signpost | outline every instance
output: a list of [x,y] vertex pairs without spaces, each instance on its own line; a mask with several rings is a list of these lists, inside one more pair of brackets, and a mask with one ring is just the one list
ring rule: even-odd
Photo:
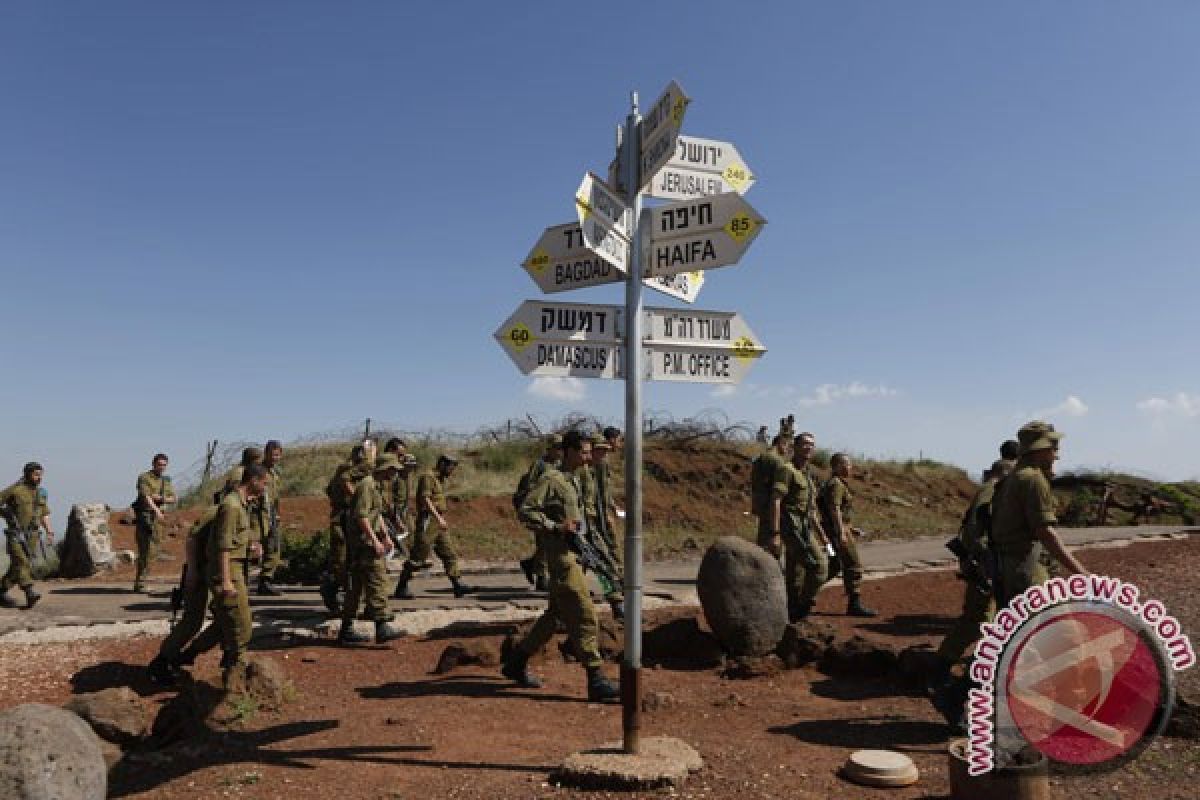
[[663,199],[688,199],[732,192],[745,195],[756,180],[733,143],[679,135],[676,142],[675,152],[666,164],[654,176],[648,187],[648,195]]
[[[624,306],[524,301],[493,335],[525,375],[622,379],[625,383],[625,643],[621,674],[623,744],[625,753],[638,753],[640,736],[640,683],[642,636],[642,380],[738,383],[766,349],[741,317],[733,312],[643,307],[643,290],[647,286],[687,302],[694,301],[708,270],[736,264],[767,221],[741,197],[756,181],[731,143],[681,136],[680,130],[690,99],[673,80],[642,118],[636,91],[623,127],[618,127],[618,155],[609,168],[607,183],[588,171],[574,196],[579,221],[547,228],[522,265],[547,293],[624,281]],[[676,201],[642,211],[644,195]]]
[[765,219],[739,195],[726,193],[694,200],[685,200],[644,210],[640,233],[643,240],[643,263],[647,275],[666,276],[692,271],[713,269],[736,264],[766,223]]

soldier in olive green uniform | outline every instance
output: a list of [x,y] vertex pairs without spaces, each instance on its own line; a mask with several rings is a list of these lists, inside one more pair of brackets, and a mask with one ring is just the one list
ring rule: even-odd
[[774,515],[773,497],[772,493],[777,473],[788,464],[791,440],[776,436],[771,443],[771,447],[762,453],[751,464],[751,494],[752,512],[758,520],[757,543],[778,559],[782,557],[782,543],[778,536],[779,530]]
[[[602,517],[595,463],[580,465],[573,473],[578,487],[580,505],[586,529],[585,535],[602,563],[596,570],[596,576],[606,600],[617,618],[623,617],[622,590],[617,566],[610,552],[610,543],[605,533],[608,522],[606,514]],[[608,445],[602,436],[590,439],[592,447],[591,454],[594,462],[601,448],[607,453]]]
[[817,490],[807,465],[815,446],[815,439],[810,433],[802,433],[795,438],[792,462],[778,468],[772,490],[773,504],[771,542],[774,553],[782,547],[785,553],[785,579],[788,596],[789,621],[804,619],[809,614],[818,591],[828,578],[829,564],[824,544],[825,538],[816,509]]
[[[215,526],[219,506],[214,505],[205,510],[189,530],[185,545],[185,561],[182,584],[183,596],[183,613],[163,641],[157,655],[148,666],[149,675],[155,682],[166,685],[173,682],[172,671],[182,666],[192,664],[197,656],[220,644],[220,631],[212,625],[201,634],[210,600],[207,564],[209,539]],[[185,653],[184,645],[189,645]]]
[[1041,561],[1043,547],[1071,573],[1086,573],[1085,569],[1065,547],[1055,529],[1057,524],[1056,507],[1050,484],[1062,434],[1047,422],[1033,421],[1019,429],[1020,456],[1014,472],[996,487],[991,506],[991,544],[997,561],[995,595],[997,608],[1002,608],[1028,588],[1043,582],[1047,576]]
[[165,518],[165,506],[174,503],[176,499],[171,480],[165,473],[168,462],[167,455],[160,453],[152,458],[152,469],[139,475],[136,484],[136,498],[132,506],[135,513],[136,526],[135,530],[137,553],[135,580],[133,592],[143,592],[145,576],[150,562],[156,559],[161,539],[161,523]]
[[250,520],[250,506],[266,491],[268,472],[260,463],[243,467],[239,484],[222,499],[207,544],[207,580],[212,599],[213,623],[219,636],[223,653],[221,663],[226,684],[233,669],[243,661],[253,631],[246,582],[249,561],[261,555],[261,545]]
[[353,624],[361,600],[364,605],[364,617],[375,622],[375,642],[382,643],[399,637],[403,634],[389,624],[393,617],[387,605],[386,555],[394,546],[384,527],[383,518],[386,503],[377,483],[393,480],[401,469],[401,463],[394,453],[383,453],[374,466],[372,473],[358,481],[346,521],[349,570],[349,585],[342,611],[342,620],[338,638],[339,643],[355,643],[367,641],[368,637],[354,631]]
[[357,445],[352,449],[350,459],[337,467],[325,490],[330,506],[330,536],[329,561],[320,586],[320,591],[324,604],[331,613],[339,613],[338,592],[347,588],[347,547],[344,523],[357,482],[370,472],[363,446]]
[[391,527],[389,533],[395,546],[388,554],[389,560],[405,553],[397,551],[402,547],[403,539],[410,534],[408,516],[411,494],[411,475],[417,459],[407,453],[406,445],[400,438],[392,437],[385,445],[383,453],[396,455],[400,466],[399,472],[386,480],[377,478],[378,487],[384,500],[384,518]]
[[526,498],[518,514],[525,526],[543,531],[548,561],[549,582],[548,607],[525,637],[506,658],[501,673],[525,687],[536,688],[542,684],[527,670],[528,660],[552,638],[559,622],[563,623],[576,652],[588,675],[588,697],[591,702],[616,700],[619,690],[604,677],[597,641],[597,619],[583,573],[567,538],[584,533],[583,512],[579,502],[579,484],[573,473],[590,459],[591,444],[579,431],[570,431],[564,437],[563,470],[549,468]]
[[597,576],[614,615],[619,619],[624,617],[623,600],[623,566],[615,529],[615,504],[612,493],[612,474],[606,458],[613,448],[608,439],[601,435],[594,435],[592,439],[592,462],[589,468],[594,495],[594,503],[585,502],[588,529],[593,545],[606,562],[606,576]]
[[270,440],[263,446],[263,465],[268,471],[268,487],[259,502],[259,530],[262,536],[263,559],[256,593],[261,596],[281,596],[282,592],[273,585],[274,577],[282,559],[282,546],[279,508],[282,485],[281,473],[279,464],[283,456],[283,448],[279,440]]
[[445,518],[447,509],[445,486],[457,465],[458,461],[444,454],[438,457],[434,469],[428,470],[419,476],[416,493],[416,528],[409,556],[405,563],[394,594],[397,599],[409,599],[413,597],[408,585],[415,571],[428,568],[431,551],[441,560],[452,586],[455,597],[462,597],[475,590],[461,580],[458,564],[458,557],[448,534],[449,525]]
[[937,654],[943,666],[930,682],[936,685],[948,677],[954,665],[960,661],[981,635],[980,626],[991,618],[995,609],[991,586],[983,566],[990,563],[989,537],[987,531],[988,521],[996,484],[1011,473],[1015,462],[1002,459],[994,462],[985,475],[985,482],[975,493],[964,515],[958,534],[965,557],[960,557],[960,572],[966,583],[962,611],[951,630],[939,645]]
[[[562,435],[554,434],[548,438],[544,455],[531,465],[519,482],[517,490],[514,494],[514,510],[518,511],[528,493],[539,481],[541,477],[549,467],[555,467],[561,462],[562,448]],[[528,582],[538,591],[546,591],[548,585],[545,549],[539,531],[533,531],[535,551],[531,556],[519,562]]]
[[877,615],[875,611],[863,605],[860,594],[863,577],[863,570],[855,539],[855,532],[851,524],[853,496],[846,479],[851,475],[852,464],[850,459],[845,453],[836,453],[831,459],[832,477],[822,486],[818,501],[824,530],[834,546],[841,566],[844,585],[847,596],[847,615],[861,617],[873,617]]
[[15,608],[16,604],[7,594],[15,586],[20,586],[26,598],[25,609],[31,609],[42,596],[34,588],[32,570],[32,542],[40,536],[39,529],[45,529],[50,545],[54,540],[46,491],[41,486],[44,470],[38,462],[30,462],[24,466],[22,479],[0,492],[0,513],[8,524],[5,532],[7,552],[10,560],[9,569],[0,581],[0,607]]

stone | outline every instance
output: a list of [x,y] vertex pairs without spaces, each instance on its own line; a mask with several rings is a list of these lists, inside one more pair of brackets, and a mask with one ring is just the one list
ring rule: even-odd
[[456,642],[449,645],[444,649],[433,672],[437,674],[444,674],[462,666],[474,665],[478,666],[493,667],[499,665],[500,661],[499,653],[496,647],[485,639],[463,642]]
[[124,748],[138,744],[148,735],[152,720],[149,706],[138,694],[126,687],[107,689],[74,697],[65,704],[65,708],[83,718],[102,739]]
[[277,711],[293,696],[295,688],[278,662],[266,656],[256,655],[247,657],[244,663],[235,668],[230,675],[227,694],[231,698],[242,696],[253,701],[260,710]]
[[779,674],[785,665],[777,655],[771,654],[766,656],[759,657],[745,656],[728,659],[721,671],[721,677],[728,679],[747,680],[772,677]]
[[124,549],[116,552],[116,561],[120,564],[130,565],[136,563],[136,554],[133,550]]
[[61,577],[76,578],[88,577],[100,571],[112,569],[119,563],[112,547],[112,535],[108,524],[109,506],[99,503],[72,505],[63,542],[60,569]]
[[666,665],[678,667],[709,668],[717,666],[721,662],[722,654],[720,645],[712,634],[702,629],[694,616],[667,621],[643,632],[643,663],[651,666]]
[[696,750],[682,741],[669,737],[650,737],[641,740],[638,754],[625,754],[620,743],[610,743],[595,749],[572,754],[551,775],[551,781],[557,784],[583,789],[629,791],[641,791],[680,786],[690,774],[703,768],[703,761]]
[[803,620],[788,625],[776,650],[777,654],[786,668],[795,669],[820,661],[836,637],[836,630],[827,623]]
[[892,788],[910,786],[918,781],[919,773],[911,758],[901,753],[884,750],[860,750],[850,754],[840,773],[847,779],[865,786],[884,788]]
[[675,696],[668,692],[660,691],[652,691],[644,694],[641,700],[641,711],[649,713],[676,707],[679,703]]
[[104,800],[107,790],[107,768],[99,738],[84,720],[67,710],[43,704],[24,704],[0,712],[0,797],[24,800]]
[[725,651],[732,656],[762,656],[774,651],[788,622],[785,584],[779,564],[770,554],[756,545],[738,537],[726,536],[720,538],[707,550],[700,566],[697,578],[697,591],[708,626]]
[[897,670],[898,658],[895,648],[857,635],[845,640],[835,641],[825,652],[819,664],[819,668],[823,673],[834,676],[884,677]]

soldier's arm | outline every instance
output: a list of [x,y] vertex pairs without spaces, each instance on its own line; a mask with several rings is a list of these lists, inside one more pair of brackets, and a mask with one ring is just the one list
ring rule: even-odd
[[841,512],[841,507],[845,492],[844,488],[838,481],[830,482],[828,489],[821,492],[821,499],[826,505],[827,512],[832,523],[833,530],[828,532],[840,546],[844,546],[849,536],[849,532],[846,527]]
[[1075,556],[1068,551],[1056,529],[1057,521],[1055,510],[1055,503],[1048,481],[1043,481],[1031,486],[1024,506],[1027,520],[1036,537],[1062,565],[1075,574],[1087,574],[1087,570]]
[[553,533],[559,531],[559,524],[549,517],[544,510],[546,504],[553,492],[553,482],[549,475],[543,475],[527,494],[518,512],[518,518],[526,527],[536,530]]
[[236,592],[232,578],[231,560],[230,556],[237,522],[236,515],[231,512],[229,506],[223,504],[218,512],[218,518],[215,531],[211,534],[217,537],[218,565],[221,582],[221,593],[227,596],[233,596]]
[[371,525],[370,519],[371,507],[369,492],[367,488],[367,480],[360,481],[355,491],[352,503],[353,514],[358,524],[365,543],[372,548],[381,547],[379,540]]
[[164,516],[162,511],[156,501],[157,496],[154,493],[152,485],[145,475],[141,475],[138,481],[138,494],[145,506],[148,507],[155,516],[161,518]]

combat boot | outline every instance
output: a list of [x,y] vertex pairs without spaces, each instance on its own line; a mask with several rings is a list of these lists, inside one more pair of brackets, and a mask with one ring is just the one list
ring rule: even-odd
[[321,582],[319,591],[323,602],[328,611],[332,614],[339,614],[341,609],[338,599],[338,587],[334,580],[329,576],[325,576]]
[[852,595],[848,598],[847,615],[857,617],[869,618],[877,616],[877,612],[863,605],[858,594]]
[[459,577],[455,576],[450,578],[454,595],[457,598],[461,598],[475,591],[474,587],[464,583]]
[[0,607],[7,608],[17,608],[17,603],[9,595],[7,590],[0,594]]
[[393,627],[389,621],[383,620],[375,620],[375,642],[380,644],[397,639],[402,638],[405,634],[401,629]]
[[41,594],[36,590],[34,586],[31,585],[23,589],[26,599],[26,605],[23,607],[27,610],[32,609],[41,598]]
[[393,599],[412,600],[414,597],[408,586],[409,582],[414,574],[410,564],[406,563],[399,577],[397,585],[393,594]]
[[599,666],[587,669],[587,690],[589,702],[614,702],[620,699],[620,691],[618,686],[607,679]]
[[528,671],[528,657],[517,653],[512,653],[502,665],[501,671],[502,675],[512,680],[521,687],[534,689],[542,687],[542,682]]
[[260,578],[256,593],[259,596],[269,596],[278,597],[284,594],[271,583],[269,579]]
[[160,655],[155,657],[147,666],[147,671],[152,682],[160,686],[169,687],[175,685],[175,678],[171,670],[170,663]]
[[368,642],[372,639],[368,635],[357,632],[354,627],[353,621],[343,620],[337,636],[337,644],[359,644]]

